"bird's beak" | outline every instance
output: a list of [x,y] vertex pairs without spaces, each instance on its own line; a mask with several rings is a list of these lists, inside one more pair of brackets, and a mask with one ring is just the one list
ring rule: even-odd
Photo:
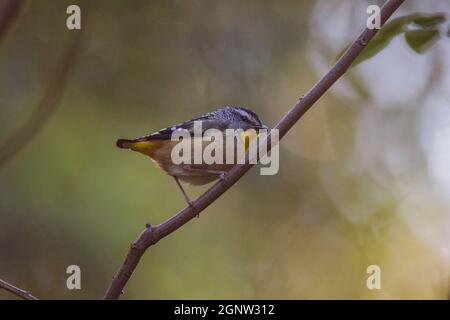
[[269,130],[269,128],[265,125],[261,125],[259,126],[253,126],[254,129],[259,129],[257,130],[264,129]]

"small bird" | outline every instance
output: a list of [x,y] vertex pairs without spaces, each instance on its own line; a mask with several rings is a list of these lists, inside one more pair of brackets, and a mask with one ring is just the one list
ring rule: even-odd
[[[201,121],[203,134],[205,130],[214,128],[220,130],[225,136],[225,129],[232,129],[236,130],[241,129],[244,134],[247,130],[252,129],[258,131],[261,129],[268,129],[268,127],[262,124],[257,114],[245,108],[232,106],[226,106],[192,119],[160,130],[148,135],[134,139],[118,139],[116,143],[117,147],[136,151],[148,156],[156,163],[158,167],[174,178],[176,182],[187,202],[190,207],[193,203],[181,184],[179,180],[192,185],[203,185],[223,177],[234,165],[225,163],[221,164],[216,163],[210,164],[174,164],[171,157],[172,148],[180,141],[171,140],[172,133],[177,130],[186,130],[195,139],[199,139],[194,136],[194,122]],[[202,142],[204,146],[206,142]]]

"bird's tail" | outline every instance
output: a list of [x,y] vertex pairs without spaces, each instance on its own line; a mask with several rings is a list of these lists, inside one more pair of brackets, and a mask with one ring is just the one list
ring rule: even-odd
[[149,139],[146,137],[140,137],[142,138],[132,139],[118,139],[116,143],[117,147],[124,149],[129,149],[142,153],[146,155],[152,156],[154,150],[159,146],[158,141],[154,141]]
[[118,139],[116,143],[116,146],[123,149],[130,149],[133,143],[137,141],[136,140],[124,139]]

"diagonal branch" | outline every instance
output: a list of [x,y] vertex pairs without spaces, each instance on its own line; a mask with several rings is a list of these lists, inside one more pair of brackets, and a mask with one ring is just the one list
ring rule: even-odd
[[29,292],[19,288],[1,279],[0,280],[0,288],[2,288],[19,297],[25,300],[37,300],[39,299],[35,297]]
[[[153,245],[185,224],[205,209],[239,180],[253,165],[246,162],[246,164],[234,166],[225,177],[224,179],[218,182],[196,200],[194,201],[193,206],[187,207],[182,210],[164,222],[154,227],[148,224],[135,242],[131,246],[124,262],[116,275],[113,279],[103,299],[118,299],[124,287],[133,273],[146,249]],[[377,29],[365,29],[336,63],[327,74],[324,75],[310,90],[307,94],[300,98],[296,105],[282,118],[275,128],[279,130],[280,140],[327,90],[345,73],[352,63],[378,31]],[[387,20],[405,0],[388,0],[381,9],[381,23],[384,24]]]

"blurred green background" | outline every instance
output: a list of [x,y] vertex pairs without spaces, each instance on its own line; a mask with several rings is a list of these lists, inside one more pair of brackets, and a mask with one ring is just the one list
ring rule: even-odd
[[[28,1],[0,45],[0,145],[8,141],[12,134],[26,122],[42,98],[75,32],[66,29],[67,5],[80,4],[82,12],[82,49],[61,101],[23,148],[0,168],[0,277],[45,299],[100,299],[132,243],[147,222],[159,224],[186,205],[175,183],[142,155],[115,148],[116,138],[140,136],[225,105],[245,106],[257,112],[265,123],[273,127],[286,111],[331,67],[336,54],[364,28],[368,1],[199,1],[88,1]],[[383,52],[352,70],[314,106],[280,144],[280,172],[273,176],[259,176],[259,170],[254,169],[197,218],[148,250],[125,289],[125,299],[258,299],[262,298],[309,299],[448,298],[450,277],[450,41],[440,41],[424,55],[414,54],[401,39],[395,39]],[[450,2],[442,0],[422,1],[408,0],[395,15],[417,12],[450,12]],[[67,265],[80,265],[82,274],[82,291],[66,289]],[[381,290],[366,289],[366,268],[373,263],[381,267]],[[188,187],[191,196],[199,196],[207,187]],[[0,290],[0,299],[15,298]]]

